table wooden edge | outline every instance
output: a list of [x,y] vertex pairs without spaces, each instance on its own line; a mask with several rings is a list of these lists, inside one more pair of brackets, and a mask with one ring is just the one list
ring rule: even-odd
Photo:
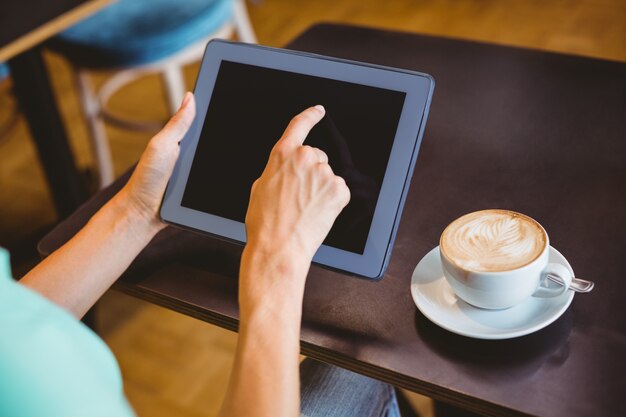
[[[396,387],[427,396],[435,400],[441,401],[466,410],[483,415],[496,417],[523,416],[529,415],[495,403],[477,399],[466,394],[414,379],[405,377],[403,374],[368,364],[344,354],[339,354],[327,348],[321,347],[305,341],[300,340],[300,353],[305,356],[361,374],[390,384]],[[238,333],[239,319],[214,311],[200,308],[195,308],[190,304],[145,288],[139,285],[118,281],[112,286],[114,290],[202,321]]]

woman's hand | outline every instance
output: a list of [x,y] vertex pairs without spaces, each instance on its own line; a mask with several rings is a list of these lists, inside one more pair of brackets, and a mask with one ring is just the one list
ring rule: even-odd
[[[248,302],[265,295],[275,287],[273,280],[282,278],[283,272],[287,274],[285,285],[291,287],[289,281],[295,284],[296,291],[303,288],[305,276],[312,258],[330,230],[336,218],[349,201],[350,193],[343,179],[334,174],[323,151],[303,144],[309,132],[325,115],[323,106],[315,106],[307,109],[292,119],[289,125],[272,150],[266,167],[260,178],[253,185],[246,219],[247,241],[242,264],[240,300],[243,308],[248,307]],[[276,271],[268,275],[268,283],[261,278],[266,276],[263,271]],[[254,276],[244,273],[252,268],[256,271]],[[289,294],[277,294],[279,298]]]
[[121,191],[102,207],[76,235],[22,278],[21,283],[38,292],[79,318],[84,315],[119,276],[125,271],[136,256],[160,229],[164,227],[158,216],[159,207],[168,181],[179,154],[179,142],[190,127],[195,114],[195,105],[192,93],[187,93],[180,109],[161,131],[151,139],[130,179]]
[[162,130],[151,139],[141,157],[129,181],[115,197],[121,206],[129,212],[133,218],[141,219],[140,224],[146,224],[154,233],[165,226],[160,219],[158,213],[165,189],[179,155],[180,149],[179,144],[190,127],[195,116],[195,101],[192,93],[187,92],[179,109]]
[[242,257],[239,281],[240,321],[240,335],[229,388],[227,392],[221,415],[231,417],[247,416],[290,417],[300,415],[298,366],[300,326],[305,279],[313,256],[330,230],[337,216],[350,200],[350,193],[343,179],[333,174],[325,152],[302,144],[309,132],[325,115],[323,106],[310,107],[294,118],[272,150],[266,167],[260,178],[253,185],[246,219],[247,243]]

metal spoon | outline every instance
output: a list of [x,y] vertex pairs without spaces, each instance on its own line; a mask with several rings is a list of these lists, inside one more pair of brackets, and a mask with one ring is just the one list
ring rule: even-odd
[[[583,293],[587,293],[591,291],[594,287],[594,282],[576,278],[572,278],[572,281],[569,288],[576,292]],[[561,285],[565,285],[563,281],[559,276],[551,274],[547,274],[547,278],[551,281]]]

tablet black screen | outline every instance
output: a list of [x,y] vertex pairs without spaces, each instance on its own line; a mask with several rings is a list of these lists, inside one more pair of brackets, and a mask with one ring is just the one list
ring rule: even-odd
[[351,191],[351,201],[339,216],[323,244],[361,254],[364,250],[406,94],[402,92],[226,61],[222,60],[182,200],[182,206],[234,220],[244,222],[252,183],[261,175],[271,150],[292,117],[313,104],[322,104],[326,110],[326,116],[310,133],[305,143],[323,150],[329,155],[329,163],[335,173],[343,177]]

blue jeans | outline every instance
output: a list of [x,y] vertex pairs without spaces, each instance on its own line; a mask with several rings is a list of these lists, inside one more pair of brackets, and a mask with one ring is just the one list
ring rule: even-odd
[[301,417],[401,417],[394,388],[390,385],[340,368],[309,359],[305,359],[300,365],[301,385]]

